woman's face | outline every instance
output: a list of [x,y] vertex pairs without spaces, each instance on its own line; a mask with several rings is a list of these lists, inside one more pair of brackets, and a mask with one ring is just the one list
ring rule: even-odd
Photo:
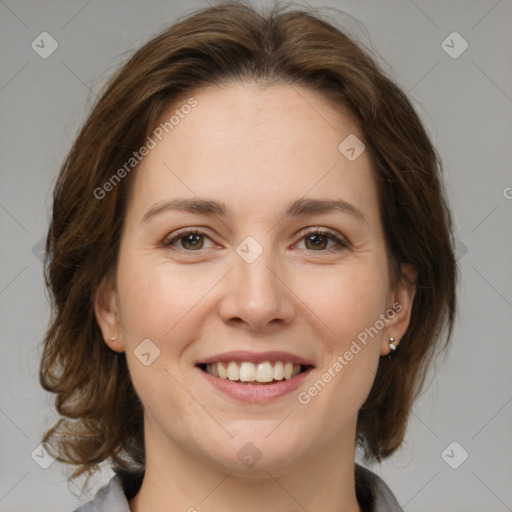
[[[362,134],[354,121],[334,110],[322,96],[303,88],[280,85],[264,89],[253,85],[234,85],[228,88],[210,88],[194,94],[196,107],[180,109],[187,101],[174,105],[164,122],[178,109],[180,119],[155,140],[137,170],[122,234],[115,289],[102,288],[96,303],[96,314],[107,344],[115,351],[125,351],[131,378],[144,407],[147,452],[174,455],[181,453],[217,467],[241,472],[261,469],[279,471],[342,450],[353,450],[357,414],[371,388],[381,356],[389,353],[388,335],[400,340],[407,327],[415,287],[411,286],[390,290],[385,244],[368,152],[361,146]],[[327,208],[323,202],[338,201],[338,207]]]

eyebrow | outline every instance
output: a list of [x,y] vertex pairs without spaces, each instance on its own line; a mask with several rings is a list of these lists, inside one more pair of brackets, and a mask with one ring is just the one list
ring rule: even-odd
[[[168,211],[182,211],[202,215],[226,217],[229,215],[229,209],[225,203],[212,200],[208,200],[197,198],[176,198],[171,200],[159,202],[152,206],[145,214],[141,222],[146,224],[151,218]],[[328,213],[336,210],[351,215],[367,224],[368,222],[361,210],[352,204],[344,200],[338,199],[306,199],[303,198],[290,202],[284,213],[283,217],[308,215],[324,213]]]

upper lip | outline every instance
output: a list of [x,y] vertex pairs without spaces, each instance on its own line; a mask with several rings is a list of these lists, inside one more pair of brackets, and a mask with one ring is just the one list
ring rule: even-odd
[[248,351],[230,351],[217,354],[197,362],[196,365],[220,362],[231,362],[229,361],[242,362],[247,361],[255,364],[266,361],[273,362],[279,361],[308,366],[313,366],[313,363],[309,360],[298,355],[283,351],[250,352]]

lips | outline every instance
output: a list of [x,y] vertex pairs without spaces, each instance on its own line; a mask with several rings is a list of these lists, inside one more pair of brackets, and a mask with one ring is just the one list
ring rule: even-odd
[[236,399],[247,402],[267,402],[278,398],[297,388],[306,376],[314,367],[310,360],[289,352],[273,351],[259,353],[243,351],[235,351],[218,354],[197,362],[196,366],[214,387]]

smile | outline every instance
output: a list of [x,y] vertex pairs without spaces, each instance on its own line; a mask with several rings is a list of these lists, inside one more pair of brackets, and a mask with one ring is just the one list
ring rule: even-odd
[[238,362],[234,360],[229,362],[206,363],[202,369],[209,374],[224,380],[235,382],[267,384],[283,380],[289,380],[303,371],[306,367],[302,365],[290,362],[276,361],[274,362],[266,361],[255,364],[248,361]]
[[299,387],[315,367],[310,360],[288,352],[277,351],[258,353],[243,351],[235,351],[215,355],[196,363],[196,368],[213,389],[238,401],[253,403],[265,403],[273,401],[290,394]]

